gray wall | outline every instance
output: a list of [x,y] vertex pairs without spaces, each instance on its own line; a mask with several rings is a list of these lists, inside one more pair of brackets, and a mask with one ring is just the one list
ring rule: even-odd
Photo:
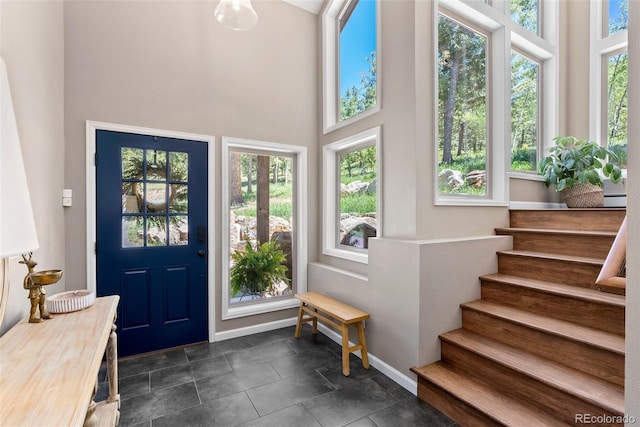
[[[221,168],[220,136],[229,136],[305,146],[309,147],[309,242],[316,242],[316,209],[317,82],[316,20],[314,15],[283,2],[253,2],[260,21],[252,31],[238,32],[224,28],[212,17],[216,1],[142,1],[76,2],[65,2],[65,129],[67,141],[65,184],[74,191],[74,206],[66,211],[66,258],[75,260],[67,278],[67,289],[85,288],[85,120],[93,120],[152,128],[212,135],[216,137],[215,184],[215,230],[221,230],[220,194]],[[220,331],[293,316],[294,310],[222,322],[220,318],[220,259],[221,237],[219,231],[216,235],[216,329]],[[315,253],[315,244],[309,244],[311,259]]]
[[[638,333],[638,320],[640,316],[640,184],[638,178],[640,171],[640,121],[636,119],[629,122],[628,134],[629,146],[629,159],[628,176],[636,178],[628,180],[628,237],[627,244],[628,268],[627,272],[626,347],[625,392],[625,412],[640,420],[640,358],[636,356],[640,353],[640,333]],[[640,117],[640,43],[632,42],[640,40],[640,1],[629,1],[629,31],[628,35],[629,45],[629,117]]]
[[[60,282],[47,288],[50,295],[64,290],[66,276],[64,242],[64,216],[61,198],[63,188],[65,143],[63,126],[64,70],[63,2],[46,1],[4,1],[0,2],[0,54],[6,62],[22,150],[40,247],[34,254],[38,270],[53,269],[65,269],[63,278]],[[29,312],[28,294],[21,285],[28,269],[16,259],[11,261],[10,274],[11,284],[7,309],[0,335]]]

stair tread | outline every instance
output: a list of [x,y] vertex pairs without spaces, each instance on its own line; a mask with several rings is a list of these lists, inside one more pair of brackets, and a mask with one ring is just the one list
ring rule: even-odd
[[523,310],[506,306],[501,304],[479,300],[461,304],[461,307],[481,312],[519,324],[556,335],[604,349],[621,355],[625,355],[625,341],[624,337],[608,332],[603,331],[562,320],[555,319]]
[[516,286],[529,288],[549,293],[597,303],[607,304],[621,307],[625,307],[625,297],[621,295],[606,293],[596,289],[580,287],[576,286],[539,280],[523,277],[499,273],[495,273],[481,276],[481,280],[508,284]]
[[515,250],[504,250],[502,251],[497,251],[498,254],[502,254],[519,256],[526,257],[532,257],[546,259],[560,260],[564,261],[584,263],[585,264],[602,265],[605,259],[599,258],[585,257],[581,256],[560,254],[539,252],[535,251]]
[[557,235],[578,235],[591,236],[614,237],[616,236],[617,232],[609,231],[596,231],[586,230],[564,229],[545,229],[541,228],[507,227],[499,227],[494,229],[497,234],[506,234],[518,232],[521,233],[535,233]]
[[574,369],[567,366],[527,352],[470,331],[463,329],[458,329],[441,335],[439,339],[452,343],[500,364],[555,388],[579,397],[611,412],[617,414],[624,414],[624,394],[623,387]]
[[490,387],[480,383],[467,376],[456,373],[441,362],[437,362],[418,368],[413,368],[412,371],[455,396],[482,413],[504,425],[531,426],[563,426],[568,425],[533,406],[526,403],[521,400],[510,397]]

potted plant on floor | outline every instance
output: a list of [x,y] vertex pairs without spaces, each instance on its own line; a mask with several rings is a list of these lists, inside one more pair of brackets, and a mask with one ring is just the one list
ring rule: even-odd
[[230,274],[230,283],[233,296],[257,295],[261,297],[265,294],[274,294],[274,286],[280,283],[290,284],[287,276],[286,257],[276,241],[272,241],[266,242],[256,248],[247,239],[244,252],[239,251],[232,254],[233,265]]
[[544,178],[547,186],[554,185],[556,190],[562,193],[563,201],[570,207],[602,207],[604,203],[603,190],[603,177],[607,177],[614,183],[620,182],[622,176],[617,153],[592,141],[580,140],[572,136],[554,137],[555,145],[549,149],[548,156],[542,158],[539,165],[539,172]]

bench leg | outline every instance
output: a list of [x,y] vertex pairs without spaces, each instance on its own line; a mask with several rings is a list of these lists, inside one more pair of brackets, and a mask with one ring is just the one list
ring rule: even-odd
[[[312,333],[315,335],[317,335],[318,332],[317,327],[317,317],[314,316],[312,322]],[[315,307],[314,310],[317,314],[318,311]]]
[[360,346],[361,344],[361,354],[363,367],[368,370],[370,366],[369,364],[367,347],[365,337],[364,331],[363,322],[359,322],[357,325],[357,330]]
[[298,319],[295,332],[295,338],[299,338],[301,335],[301,331],[302,321],[304,313],[304,309],[303,308],[304,304],[302,303],[301,302],[299,310]]
[[343,376],[350,376],[349,357],[350,352],[349,349],[348,325],[342,324],[341,328],[342,338],[342,356]]

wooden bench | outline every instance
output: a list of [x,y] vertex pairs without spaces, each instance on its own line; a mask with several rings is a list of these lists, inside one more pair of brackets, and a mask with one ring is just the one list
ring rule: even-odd
[[[317,335],[317,323],[318,319],[331,326],[341,332],[342,338],[342,358],[343,376],[350,376],[349,359],[349,354],[354,351],[361,350],[362,363],[364,368],[368,369],[369,365],[367,349],[364,331],[364,320],[369,319],[369,314],[339,301],[316,292],[309,292],[295,295],[301,302],[295,334],[295,338],[300,338],[302,323],[312,322],[312,333]],[[349,325],[354,325],[357,329],[359,344],[349,348],[349,342],[348,329]]]

